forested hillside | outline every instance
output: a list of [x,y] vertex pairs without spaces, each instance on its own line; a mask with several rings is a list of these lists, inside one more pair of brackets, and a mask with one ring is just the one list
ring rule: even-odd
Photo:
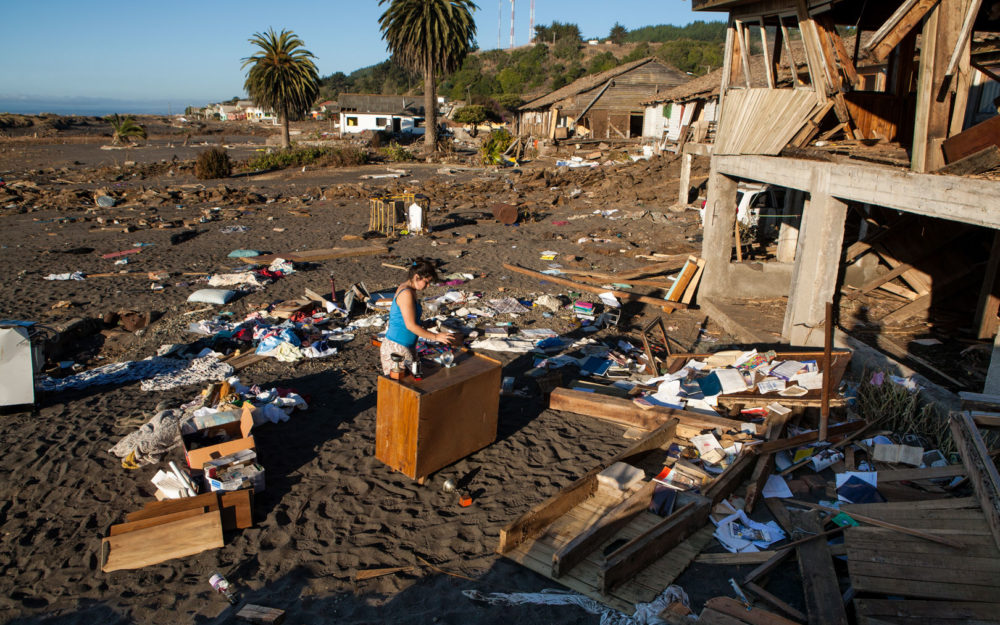
[[[577,25],[557,22],[536,27],[536,44],[510,49],[479,51],[469,55],[459,70],[441,79],[439,93],[453,100],[471,100],[500,112],[539,95],[563,86],[582,76],[607,70],[621,64],[652,55],[682,71],[698,76],[721,66],[726,23],[697,21],[685,26],[657,25],[629,31],[617,23],[607,37],[594,46],[584,41]],[[423,83],[421,76],[402,68],[390,59],[378,64],[357,70],[348,75],[338,72],[321,79],[320,100],[335,100],[340,93],[421,94]]]

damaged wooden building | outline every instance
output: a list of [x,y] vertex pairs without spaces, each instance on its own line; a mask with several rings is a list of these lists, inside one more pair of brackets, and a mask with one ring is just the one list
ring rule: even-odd
[[[963,304],[974,337],[989,339],[996,335],[1000,287],[997,282],[1000,250],[1000,176],[997,172],[1000,123],[995,111],[984,121],[980,103],[985,84],[997,80],[993,33],[1000,29],[1000,2],[957,0],[898,0],[876,3],[806,0],[693,0],[694,10],[728,12],[729,22],[719,97],[720,111],[714,145],[684,145],[684,154],[712,155],[704,220],[703,258],[706,262],[699,300],[742,300],[788,296],[781,337],[794,345],[821,345],[826,303],[877,290],[898,304],[886,317],[866,319],[857,325],[872,326],[925,316],[940,306]],[[784,190],[783,206],[774,207],[783,237],[790,237],[795,251],[792,262],[736,260],[744,246],[735,223],[738,184],[766,183]],[[761,75],[751,70],[751,57],[759,56],[768,70]],[[878,67],[875,79],[859,72],[858,66]],[[847,28],[856,28],[858,37],[843,38]]]
[[688,80],[687,75],[651,57],[647,57],[592,75],[583,77],[567,85],[523,105],[518,109],[516,135],[546,137],[550,139],[583,138],[599,138],[622,139],[642,136],[645,122],[645,109],[642,103],[653,98],[659,93]]

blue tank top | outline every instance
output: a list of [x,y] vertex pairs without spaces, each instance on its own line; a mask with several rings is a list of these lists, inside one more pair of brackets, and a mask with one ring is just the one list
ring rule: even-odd
[[[395,293],[390,310],[388,329],[386,334],[386,338],[406,347],[413,347],[417,341],[417,335],[412,332],[407,328],[397,301],[397,296],[407,288]],[[414,295],[415,315],[419,323],[422,313],[422,307]]]

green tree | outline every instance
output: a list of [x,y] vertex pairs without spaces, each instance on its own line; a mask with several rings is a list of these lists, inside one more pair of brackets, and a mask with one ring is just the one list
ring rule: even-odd
[[475,42],[476,27],[472,14],[478,7],[470,0],[379,0],[379,5],[390,5],[379,19],[380,29],[389,49],[400,64],[413,70],[422,72],[424,80],[425,124],[425,149],[428,155],[436,151],[437,143],[436,112],[437,106],[436,75],[455,71],[459,68]]
[[112,128],[112,145],[131,144],[136,143],[136,139],[147,139],[147,133],[144,127],[137,123],[132,116],[121,116],[116,113],[105,118]]
[[501,86],[503,93],[508,94],[520,94],[523,88],[524,78],[518,70],[512,67],[507,67],[496,76]]
[[610,31],[608,39],[615,44],[619,44],[623,43],[629,31],[624,26],[617,22],[616,22]]
[[606,51],[596,55],[592,58],[588,66],[587,73],[592,74],[599,73],[613,68],[619,65],[617,58],[610,52]]
[[303,47],[303,43],[292,31],[284,30],[275,34],[273,28],[264,33],[255,33],[248,41],[260,49],[254,55],[244,58],[242,68],[250,67],[246,77],[244,88],[256,105],[274,110],[279,114],[282,124],[282,148],[290,147],[289,129],[289,115],[299,116],[308,112],[319,91],[318,72],[312,60],[315,56]]
[[478,125],[487,120],[487,113],[486,108],[482,105],[469,105],[458,109],[454,115],[454,121],[461,123],[471,125],[471,136],[476,137],[478,133]]

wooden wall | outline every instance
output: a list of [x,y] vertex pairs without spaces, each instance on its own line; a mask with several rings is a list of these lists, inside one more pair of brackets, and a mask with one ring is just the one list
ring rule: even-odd
[[911,126],[914,114],[915,98],[911,96],[902,98],[889,93],[856,91],[843,94],[852,121],[863,134],[866,139],[882,138],[886,140],[899,142],[903,147],[908,149],[912,140],[912,130]]

